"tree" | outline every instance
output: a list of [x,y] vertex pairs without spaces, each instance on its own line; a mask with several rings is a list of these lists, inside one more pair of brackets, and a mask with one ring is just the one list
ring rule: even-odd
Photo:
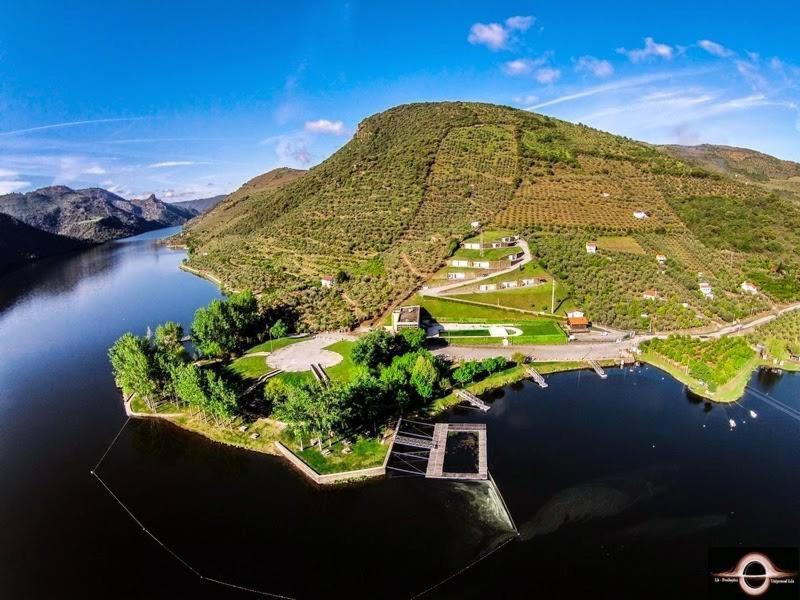
[[236,346],[253,338],[259,330],[258,326],[260,321],[258,302],[252,291],[247,290],[242,292],[230,295],[225,302],[225,311],[235,338],[235,342]]
[[[282,338],[288,335],[289,329],[287,325],[279,318],[269,329],[270,341]],[[270,347],[272,351],[272,343]]]
[[463,386],[474,381],[486,372],[485,371],[483,365],[476,361],[467,361],[458,368],[454,370],[452,376],[455,381]]
[[207,369],[205,372],[205,381],[207,393],[206,410],[218,421],[228,422],[234,413],[237,405],[237,394],[228,381],[211,370]]
[[492,374],[500,371],[508,367],[508,362],[506,358],[502,356],[494,357],[487,358],[481,361],[481,365],[484,371],[488,374]]
[[126,333],[113,344],[108,353],[116,383],[125,393],[134,394],[144,400],[152,410],[155,397],[158,387],[155,376],[155,367],[152,351],[148,340],[137,336],[131,333]]
[[434,392],[439,381],[439,375],[432,360],[427,356],[419,355],[416,360],[410,376],[411,383],[418,395],[425,400],[430,400],[433,396]]
[[306,436],[311,435],[310,409],[313,393],[306,384],[299,386],[289,386],[286,395],[278,400],[273,411],[275,417],[286,424],[289,431],[299,443],[301,451],[304,449]]
[[182,340],[184,336],[183,327],[179,324],[173,321],[170,321],[158,326],[155,331],[155,346],[165,352],[173,356],[182,358],[185,354],[185,350]]
[[194,344],[203,355],[211,357],[220,357],[232,351],[236,345],[236,335],[231,321],[228,317],[225,302],[215,299],[207,307],[198,309],[195,314],[191,329]]
[[357,364],[363,365],[370,369],[374,369],[381,365],[388,364],[392,357],[396,352],[395,336],[382,329],[367,334],[359,339],[352,348],[351,355],[353,361]]
[[424,330],[420,328],[410,328],[408,329],[403,329],[399,334],[404,340],[409,350],[414,351],[422,348],[426,338],[426,334]]
[[156,327],[152,348],[155,366],[155,375],[159,389],[160,395],[174,400],[178,396],[175,388],[176,370],[187,362],[187,354],[182,342],[183,334],[182,326],[174,322],[168,322]]
[[521,366],[527,362],[527,357],[524,353],[520,352],[515,352],[512,356],[512,361],[516,364]]

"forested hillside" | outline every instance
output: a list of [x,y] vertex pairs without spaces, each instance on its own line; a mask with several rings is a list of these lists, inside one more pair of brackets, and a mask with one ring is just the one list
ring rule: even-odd
[[[575,124],[501,106],[458,102],[403,105],[364,120],[346,146],[302,176],[281,178],[277,186],[234,193],[191,227],[185,238],[191,250],[190,265],[214,274],[232,288],[253,288],[269,302],[295,306],[307,328],[318,329],[345,327],[379,314],[421,285],[445,260],[477,219],[525,234],[542,264],[566,283],[575,301],[586,308],[596,321],[624,327],[641,327],[645,317],[668,329],[732,320],[766,308],[772,301],[797,299],[798,207],[768,190],[681,160],[651,146]],[[585,242],[600,236],[624,236],[635,242],[638,253],[603,248],[597,255],[586,255]],[[766,295],[743,295],[739,286],[746,279],[759,283]],[[320,275],[337,275],[337,285],[325,290],[319,286]],[[714,298],[705,298],[697,288],[701,280],[714,287]],[[640,299],[645,290],[656,289],[662,299],[657,303]],[[656,253],[668,256],[664,266],[655,262]]]

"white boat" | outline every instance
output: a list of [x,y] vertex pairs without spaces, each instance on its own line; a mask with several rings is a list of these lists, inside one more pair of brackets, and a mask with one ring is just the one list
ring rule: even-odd
[[729,424],[731,428],[735,428],[736,427],[736,423],[735,420],[731,419],[729,419]]
[[758,415],[757,414],[754,410],[750,410],[749,413],[751,418],[756,419]]

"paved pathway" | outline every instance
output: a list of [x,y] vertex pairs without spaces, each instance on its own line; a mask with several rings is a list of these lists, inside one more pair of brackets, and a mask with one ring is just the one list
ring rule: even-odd
[[324,367],[330,367],[342,361],[342,356],[338,353],[323,349],[327,346],[344,339],[353,340],[357,337],[347,334],[332,332],[318,335],[305,341],[287,346],[275,351],[268,360],[270,366],[290,372],[307,371],[311,369],[311,364],[320,364]]

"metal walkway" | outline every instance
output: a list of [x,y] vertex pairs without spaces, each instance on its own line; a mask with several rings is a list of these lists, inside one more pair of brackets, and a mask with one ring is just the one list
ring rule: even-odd
[[536,369],[532,367],[528,367],[526,370],[528,376],[542,388],[547,388],[548,384],[543,377]]
[[487,404],[475,395],[465,390],[461,389],[456,389],[454,393],[456,397],[485,412],[490,409],[490,405]]
[[[441,479],[476,480],[486,480],[488,476],[488,468],[486,434],[486,425],[470,423],[437,423],[434,430],[433,439],[434,444],[431,450],[425,474],[426,478]],[[467,431],[476,432],[478,437],[478,471],[473,473],[449,472],[444,471],[444,462],[446,451],[447,440],[449,432],[460,432]]]
[[602,379],[606,379],[608,376],[596,360],[590,359],[586,361]]

